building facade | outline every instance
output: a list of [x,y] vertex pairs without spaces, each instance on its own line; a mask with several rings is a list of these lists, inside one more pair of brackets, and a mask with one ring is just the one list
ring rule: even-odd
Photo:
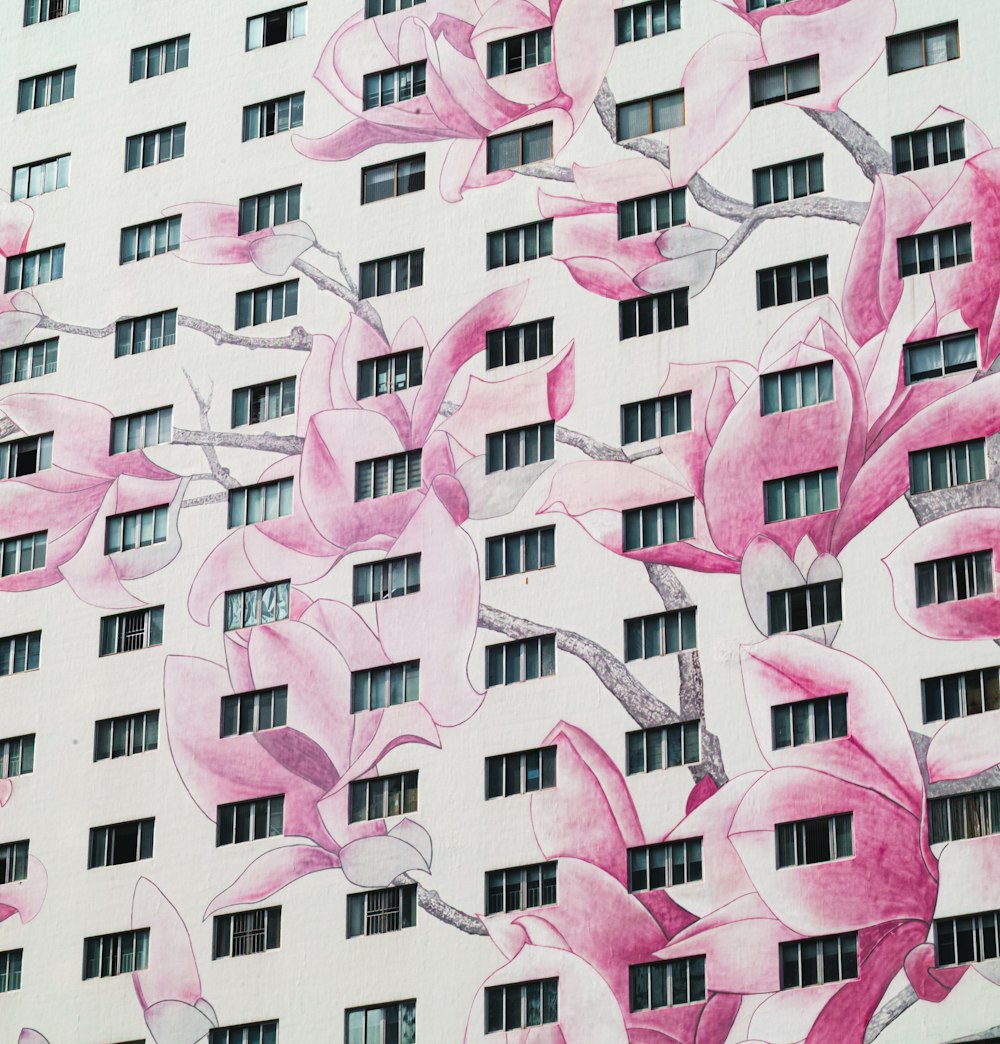
[[23,1044],[473,1044],[903,1044],[1000,1039],[1000,491],[1000,331],[1000,161],[993,0],[396,0],[319,0],[266,10],[256,1],[8,0],[0,14],[0,168],[11,173],[0,216],[0,1041]]

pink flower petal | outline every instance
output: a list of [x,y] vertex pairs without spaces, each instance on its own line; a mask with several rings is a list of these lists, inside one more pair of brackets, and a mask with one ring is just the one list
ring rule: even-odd
[[12,201],[8,193],[0,192],[0,256],[9,257],[22,253],[27,249],[29,233],[33,221],[34,213],[30,206],[22,201]]
[[987,713],[946,721],[931,740],[927,755],[927,765],[931,782],[966,778],[996,766],[1000,761],[1000,714]]
[[315,872],[339,867],[339,857],[333,852],[312,845],[296,844],[273,849],[257,857],[233,883],[213,898],[203,914],[203,920],[223,909],[256,903],[273,895],[294,881]]
[[42,862],[30,854],[27,861],[27,874],[25,878],[0,885],[0,907],[17,913],[22,923],[27,923],[36,917],[44,901],[48,888],[48,874]]
[[936,950],[933,943],[927,942],[915,946],[906,956],[904,963],[907,978],[921,1000],[937,1003],[943,1001],[969,968],[968,965],[952,968],[937,968]]
[[158,956],[146,969],[133,973],[133,981],[139,1001],[144,1010],[161,1001],[177,1000],[192,1004],[201,996],[202,987],[189,933],[179,912],[156,885],[146,877],[140,877],[136,884],[133,897],[131,925],[135,928],[148,928]]

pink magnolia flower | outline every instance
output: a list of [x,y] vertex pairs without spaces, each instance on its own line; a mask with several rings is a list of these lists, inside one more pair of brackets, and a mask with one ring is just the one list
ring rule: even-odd
[[[486,138],[491,135],[551,121],[554,155],[567,143],[587,115],[614,51],[611,0],[543,0],[538,4],[520,0],[454,0],[441,12],[410,8],[368,20],[361,11],[342,24],[323,52],[315,76],[354,119],[328,136],[317,139],[293,138],[297,150],[314,159],[332,160],[347,159],[381,143],[453,140],[441,171],[441,193],[447,200],[458,201],[466,189],[500,182],[512,176],[511,170],[486,173]],[[487,78],[488,44],[515,34],[550,28],[552,60],[515,74]],[[364,78],[370,73],[418,62],[426,62],[426,94],[391,104],[364,108]],[[592,41],[585,51],[578,47],[579,39]]]
[[34,919],[40,910],[47,893],[48,881],[47,872],[43,863],[33,855],[29,854],[27,860],[27,873],[23,880],[8,881],[0,886],[0,923],[16,914],[22,923],[26,923]]

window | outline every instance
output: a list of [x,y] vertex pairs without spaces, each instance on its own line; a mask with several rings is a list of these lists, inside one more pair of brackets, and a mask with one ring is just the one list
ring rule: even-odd
[[419,660],[351,672],[351,713],[357,713],[419,700]]
[[551,122],[528,128],[491,136],[487,138],[487,173],[508,169],[512,169],[522,165],[553,159],[553,126]]
[[29,840],[0,844],[0,885],[15,881],[25,880],[27,876],[27,866],[29,850]]
[[700,722],[696,720],[633,731],[626,734],[627,754],[627,775],[697,763],[700,759]]
[[653,657],[696,648],[696,607],[682,609],[624,620],[626,660]]
[[106,523],[105,555],[140,548],[166,541],[169,505],[159,505],[155,507],[108,517]]
[[110,454],[114,455],[135,450],[168,443],[172,440],[172,406],[166,406],[159,408],[123,417],[113,418],[111,424],[111,437]]
[[772,634],[805,630],[809,628],[842,621],[842,601],[841,597],[842,579],[813,583],[768,593],[768,634]]
[[552,255],[552,219],[511,228],[489,232],[487,236],[487,269],[489,270]]
[[124,264],[158,255],[180,248],[181,216],[176,215],[171,217],[123,228],[121,232],[120,257],[120,264]]
[[365,17],[368,18],[393,12],[398,9],[403,10],[424,2],[426,0],[366,0],[365,11]]
[[298,220],[300,215],[301,184],[248,197],[241,198],[239,206],[239,235],[261,230]]
[[791,2],[791,0],[747,0],[747,8],[748,12],[757,10],[761,10],[784,3]]
[[900,278],[919,273],[931,272],[969,263],[973,260],[971,230],[971,223],[897,239]]
[[420,588],[420,553],[354,566],[353,575],[353,601],[355,605],[398,597],[418,592]]
[[551,356],[553,352],[553,318],[549,317],[531,322],[488,331],[486,335],[486,368],[491,369]]
[[831,361],[765,374],[760,377],[761,414],[766,415],[808,407],[834,400],[833,365]]
[[768,268],[757,271],[757,310],[822,296],[828,293],[827,256]]
[[555,566],[555,526],[547,526],[523,532],[486,538],[487,579],[533,571]]
[[72,13],[79,12],[79,0],[24,0],[24,27],[57,18]]
[[46,560],[47,538],[47,531],[30,534],[13,537],[0,541],[0,575],[7,576],[44,568]]
[[506,685],[555,675],[555,634],[534,637],[486,646],[486,686]]
[[113,976],[146,969],[148,965],[149,937],[149,928],[140,929],[87,938],[84,943],[84,979]]
[[616,44],[620,44],[640,40],[681,28],[681,11],[680,0],[650,0],[615,10]]
[[142,353],[147,350],[155,350],[163,346],[175,344],[176,338],[177,314],[176,308],[136,318],[121,320],[116,323],[116,341],[115,358]]
[[103,617],[101,621],[100,638],[100,656],[117,654],[162,645],[163,606],[157,607]]
[[0,677],[38,669],[40,658],[41,630],[0,638]]
[[770,523],[800,518],[834,510],[839,506],[838,485],[838,469],[832,468],[784,478],[764,481],[765,522]]
[[365,110],[390,105],[424,95],[426,90],[426,60],[366,75],[363,82],[363,106]]
[[288,619],[289,613],[290,581],[285,581],[266,584],[235,591],[226,592],[225,601],[225,624],[223,628],[227,631],[262,624],[268,624]]
[[993,561],[992,550],[983,550],[916,564],[917,607],[966,599],[994,591],[993,576]]
[[681,225],[686,222],[686,188],[682,187],[668,191],[619,202],[617,206],[618,222],[618,239],[623,239]]
[[285,726],[287,714],[287,686],[279,686],[273,688],[223,696],[221,700],[221,715],[220,734],[221,738],[252,733]]
[[126,155],[125,172],[184,157],[185,151],[186,123],[175,125],[126,137]]
[[299,282],[297,278],[285,282],[240,292],[236,296],[236,329],[259,325],[272,321],[297,315],[298,294]]
[[558,1022],[558,977],[515,984],[487,987],[485,991],[485,1009],[486,1033]]
[[36,109],[56,104],[74,97],[76,66],[66,68],[20,80],[18,94],[18,112]]
[[550,421],[486,435],[486,474],[526,466],[542,461],[554,459],[554,423]]
[[304,92],[299,92],[294,94],[246,106],[243,110],[243,120],[242,141],[247,141],[272,135],[303,126]]
[[938,966],[949,966],[989,960],[998,956],[998,944],[1000,921],[1000,911],[992,911],[983,913],[954,918],[938,919],[934,922],[937,959]]
[[346,1035],[347,1044],[416,1044],[416,1029],[415,1024],[416,1000],[409,1000],[362,1008],[350,1009],[345,1012]]
[[277,1044],[278,1020],[272,1020],[213,1029],[209,1033],[209,1044]]
[[796,746],[847,737],[848,733],[847,712],[847,694],[842,693],[772,706],[772,747],[776,750],[791,746]]
[[694,502],[692,497],[680,500],[625,510],[622,514],[623,532],[623,550],[627,552],[694,538]]
[[419,154],[411,157],[367,167],[362,169],[362,188],[361,203],[365,204],[423,190],[425,186],[425,154]]
[[551,27],[545,27],[534,31],[488,43],[488,77],[514,73],[552,62]]
[[422,384],[423,368],[423,348],[416,348],[358,362],[358,399],[395,393]]
[[621,408],[622,445],[663,437],[692,430],[691,393],[683,392],[624,404]]
[[159,710],[152,710],[144,712],[95,721],[94,761],[130,756],[157,749],[159,729]]
[[959,55],[959,44],[958,21],[893,36],[888,38],[886,50],[889,75],[957,59]]
[[907,384],[911,384],[978,367],[978,354],[975,331],[957,334],[904,345],[905,379]]
[[13,171],[11,196],[15,201],[54,191],[68,186],[70,173],[70,154],[65,154],[60,156],[16,167]]
[[229,490],[229,513],[228,524],[229,528],[252,524],[290,515],[292,511],[293,489],[293,479],[289,477],[273,481]]
[[5,293],[26,289],[60,279],[63,275],[64,259],[64,244],[54,247],[13,256],[7,258],[5,285]]
[[280,943],[281,906],[214,916],[213,928],[213,959],[251,955],[278,948]]
[[661,332],[688,325],[688,300],[689,288],[684,287],[669,291],[647,295],[619,302],[620,341],[657,332]]
[[943,164],[966,157],[964,119],[949,123],[894,136],[892,142],[894,173],[899,174]]
[[486,875],[486,915],[504,912],[511,912],[557,903],[557,862],[553,861],[520,867],[489,871]]
[[232,400],[232,427],[254,424],[294,414],[295,404],[296,378],[293,376],[285,379],[234,389]]
[[349,819],[351,823],[376,820],[417,811],[418,799],[418,772],[412,771],[352,782],[349,785]]
[[816,93],[820,91],[820,72],[818,55],[794,61],[749,71],[751,108],[767,105]]
[[248,18],[246,25],[246,50],[249,51],[282,43],[305,35],[307,4],[302,4],[280,9]]
[[800,866],[853,857],[853,813],[845,813],[794,822],[777,824],[775,830],[777,868]]
[[696,956],[666,961],[659,961],[629,966],[630,1010],[637,1011],[667,1007],[705,1001],[705,956]]
[[217,832],[216,847],[270,837],[283,836],[284,795],[274,795],[260,798],[219,805],[217,809]]
[[485,795],[487,800],[531,792],[556,786],[557,746],[550,746],[515,753],[486,757]]
[[982,837],[1000,832],[1000,789],[991,789],[929,800],[930,826],[930,840],[932,844],[949,841]]
[[11,348],[0,351],[0,385],[22,381],[56,372],[58,357],[58,337],[42,341]]
[[690,839],[656,844],[629,849],[629,892],[638,892],[684,884],[702,880],[703,873],[702,860],[702,838]]
[[347,937],[351,938],[397,931],[414,926],[416,922],[416,884],[375,890],[347,896]]
[[23,950],[17,948],[16,950],[0,951],[0,993],[16,991],[21,988],[21,975]]
[[782,202],[824,191],[823,155],[818,155],[767,167],[755,169],[753,173],[753,194],[755,207]]
[[980,669],[922,679],[922,691],[925,723],[967,716],[1000,709],[1000,667],[989,667]]
[[910,492],[914,494],[934,490],[944,489],[984,480],[986,476],[985,440],[981,438],[909,453],[910,475]]
[[616,140],[621,141],[682,126],[685,122],[684,95],[683,88],[630,102],[617,105],[616,112]]
[[364,262],[360,265],[360,295],[361,299],[388,294],[422,286],[424,253],[423,248],[386,258]]
[[52,432],[42,435],[25,437],[0,444],[0,480],[31,475],[51,467]]
[[154,818],[147,818],[142,820],[126,822],[91,828],[90,833],[88,868],[96,868],[133,863],[140,860],[152,858],[153,854],[154,828]]
[[131,50],[130,82],[157,76],[188,67],[190,36],[185,35],[152,44],[135,48]]
[[356,462],[356,501],[380,497],[419,488],[421,484],[421,450],[417,449],[385,457]]
[[857,932],[842,934],[780,944],[781,980],[781,989],[804,987],[858,978]]
[[0,780],[26,774],[30,774],[33,770],[35,734],[0,739]]

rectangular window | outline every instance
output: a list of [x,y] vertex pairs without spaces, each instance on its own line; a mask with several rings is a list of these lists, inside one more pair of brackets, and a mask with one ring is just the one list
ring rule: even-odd
[[176,215],[142,224],[126,227],[121,230],[120,261],[121,265],[180,249],[181,215]]
[[784,589],[768,593],[768,634],[773,634],[805,630],[814,627],[842,621],[842,580],[838,579]]
[[43,341],[10,348],[0,351],[0,385],[22,381],[56,372],[58,359],[58,338],[52,338]]
[[659,961],[629,966],[630,1010],[639,1011],[669,1007],[704,1001],[706,996],[705,985],[705,956],[695,956],[666,961]]
[[79,0],[24,0],[24,27],[61,17],[79,11]]
[[965,120],[952,122],[893,136],[892,149],[894,173],[899,174],[952,162],[966,157],[965,136]]
[[551,861],[532,865],[491,871],[487,872],[485,878],[487,915],[505,912],[511,912],[557,903],[557,862]]
[[87,938],[84,942],[84,980],[101,977],[109,977],[146,969],[148,965],[149,943],[150,930],[146,928]]
[[127,864],[146,859],[152,858],[154,841],[154,818],[125,822],[91,828],[89,834],[89,846],[88,869]]
[[168,516],[169,506],[165,504],[146,509],[110,516],[106,519],[105,555],[149,546],[167,541]]
[[8,257],[6,266],[5,285],[5,293],[27,289],[63,278],[64,265],[64,244],[41,250]]
[[349,819],[351,823],[376,820],[416,812],[418,804],[418,772],[413,771],[350,782],[349,787]]
[[776,868],[807,865],[853,857],[853,813],[845,813],[794,822],[775,824]]
[[838,482],[838,468],[831,468],[815,472],[764,481],[765,522],[770,523],[801,518],[837,509],[839,505]]
[[554,460],[554,423],[550,421],[489,434],[486,438],[486,474],[502,470],[509,470],[530,465],[541,461]]
[[487,269],[491,270],[495,268],[507,266],[552,255],[552,220],[548,219],[525,225],[489,232],[487,236]]
[[298,220],[300,216],[301,184],[277,190],[241,198],[239,205],[239,236]]
[[557,746],[548,746],[525,751],[487,757],[485,761],[485,795],[487,800],[531,792],[556,786],[557,778]]
[[820,89],[820,76],[819,59],[818,55],[790,62],[753,70],[749,74],[751,108],[757,107],[818,93]]
[[620,142],[633,138],[683,126],[685,122],[684,93],[682,88],[629,102],[618,104],[616,108],[616,140]]
[[553,126],[551,122],[524,129],[491,136],[487,138],[487,173],[508,169],[553,158]]
[[422,384],[423,368],[423,348],[416,348],[358,362],[358,399],[396,393]]
[[548,526],[517,533],[487,538],[486,545],[486,578],[488,579],[534,571],[555,565],[555,526]]
[[555,674],[555,634],[550,634],[486,646],[486,683],[488,687],[518,683]]
[[772,729],[773,749],[778,750],[786,747],[827,741],[833,739],[844,738],[848,735],[847,694],[842,693],[772,706]]
[[952,966],[989,960],[998,957],[998,939],[1000,935],[1000,910],[952,918],[938,919],[934,921],[937,966]]
[[553,318],[549,317],[531,322],[488,331],[486,335],[486,369],[492,369],[551,356],[553,352]]
[[619,240],[681,225],[686,222],[686,187],[681,187],[672,190],[618,202],[617,209]]
[[214,1029],[210,1031],[208,1038],[210,1044],[278,1044],[278,1020],[264,1021]]
[[622,514],[623,538],[623,550],[627,552],[645,548],[658,546],[693,538],[694,534],[694,498],[685,499],[625,510]]
[[366,204],[423,190],[425,186],[425,153],[368,167],[362,169],[362,186],[361,203]]
[[688,303],[689,287],[685,287],[672,290],[619,301],[619,332],[620,340],[624,340],[681,327],[688,325]]
[[0,443],[0,481],[7,479],[30,475],[51,468],[52,432],[40,435],[27,437]]
[[753,194],[755,207],[782,202],[824,191],[824,178],[823,155],[809,157],[753,170]]
[[842,934],[780,944],[781,989],[805,987],[858,978],[858,937],[856,931]]
[[171,309],[150,315],[118,321],[116,325],[116,341],[115,358],[142,353],[148,350],[153,350],[176,343],[177,309]]
[[0,638],[0,677],[38,669],[40,660],[41,630]]
[[289,614],[290,582],[287,580],[278,582],[256,586],[236,591],[225,592],[225,620],[224,629],[228,631],[263,624],[269,624],[288,619]]
[[17,949],[0,952],[0,993],[16,991],[20,989],[21,985],[22,958],[23,950]]
[[345,1012],[346,1044],[410,1044],[416,1044],[416,1000],[409,1000],[361,1008],[350,1009]]
[[624,404],[621,408],[621,438],[623,446],[692,430],[691,392],[683,392]]
[[0,844],[0,885],[27,879],[27,869],[29,849],[29,841],[24,840]]
[[488,77],[510,74],[550,63],[552,59],[552,50],[551,27],[547,27],[488,43]]
[[159,709],[144,712],[103,719],[95,721],[94,761],[130,756],[158,749],[159,725]]
[[681,0],[647,0],[647,1],[616,9],[615,13],[616,45],[640,40],[681,28]]
[[356,485],[355,500],[360,501],[389,495],[419,488],[422,480],[421,461],[421,450],[417,449],[389,456],[356,462]]
[[929,800],[930,840],[932,844],[963,839],[977,838],[1000,833],[1000,790],[996,788]]
[[182,36],[135,48],[131,51],[130,74],[130,83],[143,79],[150,78],[188,67],[190,35]]
[[285,726],[287,722],[287,685],[271,688],[223,696],[221,703],[220,738],[247,734]]
[[303,125],[304,92],[299,92],[286,96],[245,106],[243,110],[242,137],[243,142],[276,134],[300,127]]
[[983,550],[916,564],[917,607],[966,599],[994,591],[993,574],[993,556],[991,550]]
[[[366,0],[365,7],[365,17],[369,18],[409,8],[418,4],[424,3],[426,0]],[[355,1044],[352,1040],[351,1044]]]
[[793,368],[773,373],[763,374],[760,379],[761,414],[766,415],[813,406],[834,400],[833,361]]
[[303,37],[306,33],[306,24],[307,4],[303,3],[247,18],[246,27],[246,39],[245,50],[249,51],[278,44],[297,38]]
[[110,453],[112,455],[169,443],[172,438],[172,406],[166,406],[152,410],[112,419]]
[[126,137],[126,153],[125,168],[126,172],[177,159],[183,157],[185,153],[186,123],[179,124]]
[[358,713],[419,700],[419,660],[411,661],[351,672],[351,713]]
[[13,168],[11,196],[14,201],[54,191],[68,186],[70,173],[70,154],[65,154],[60,156]]
[[296,378],[293,376],[285,379],[234,389],[232,396],[232,427],[261,423],[292,415],[295,409]]
[[347,896],[347,938],[363,936],[384,934],[416,926],[416,884],[374,890]]
[[757,271],[757,310],[822,296],[828,293],[827,257],[825,256],[764,269]]
[[355,605],[408,595],[420,591],[420,553],[353,566],[353,601]]
[[985,440],[981,438],[909,453],[910,477],[910,490],[911,494],[949,488],[983,480],[987,478],[986,467]]
[[0,739],[0,779],[12,778],[21,775],[30,774],[33,770],[35,734]]
[[21,112],[56,104],[74,98],[76,66],[72,66],[59,70],[23,79],[19,83],[17,112]]
[[626,733],[627,775],[697,763],[700,759],[700,720],[653,727]]
[[213,943],[212,960],[262,953],[280,947],[281,906],[215,915],[213,922]]
[[295,279],[284,282],[236,293],[236,329],[259,325],[284,318],[295,316],[297,312],[299,280]]
[[958,21],[948,23],[889,37],[885,43],[889,75],[957,59],[959,55],[959,36]]
[[162,645],[163,606],[135,611],[107,616],[101,619],[100,636],[100,656],[112,655]]
[[935,271],[973,262],[971,223],[950,228],[900,238],[897,241],[900,279],[915,274]]
[[424,95],[426,91],[426,61],[419,61],[414,63],[365,75],[363,83],[363,106],[365,110],[394,104]]
[[485,988],[485,1033],[489,1033],[558,1022],[558,977],[521,983],[489,987]]
[[907,384],[911,384],[978,367],[978,353],[975,331],[969,331],[957,334],[904,345],[905,379]]
[[364,262],[360,265],[360,295],[362,299],[389,294],[423,286],[424,249],[420,249],[386,258]]
[[231,528],[263,522],[292,514],[293,492],[293,479],[289,477],[281,479],[229,490],[229,507],[228,526]]
[[7,576],[44,568],[46,562],[47,540],[47,531],[8,538],[0,541],[0,575]]
[[930,722],[961,717],[1000,709],[1000,667],[988,667],[980,669],[922,679],[924,722]]
[[628,619],[624,623],[626,660],[659,656],[696,648],[696,607],[682,609]]
[[283,835],[284,821],[284,795],[274,795],[260,798],[219,805],[217,809],[217,832],[216,847]]
[[656,844],[629,849],[629,892],[638,892],[669,887],[702,880],[703,874],[701,837]]

